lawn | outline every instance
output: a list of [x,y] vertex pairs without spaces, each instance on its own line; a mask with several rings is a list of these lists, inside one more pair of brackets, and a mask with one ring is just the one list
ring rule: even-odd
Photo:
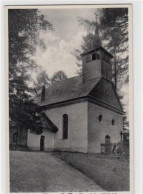
[[93,180],[104,189],[108,191],[129,191],[129,160],[125,159],[117,159],[116,157],[108,156],[103,156],[95,154],[72,153],[64,152],[54,152],[53,154],[57,157],[67,162],[68,164],[77,169],[84,174]]

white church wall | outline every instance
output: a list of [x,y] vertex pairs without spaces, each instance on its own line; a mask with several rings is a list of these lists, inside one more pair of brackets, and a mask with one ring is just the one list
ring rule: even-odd
[[[53,123],[58,127],[58,131],[55,135],[55,150],[70,151],[87,152],[87,146],[88,142],[87,141],[88,137],[87,128],[87,102],[80,102],[60,107],[56,107],[51,109],[46,110],[46,114]],[[68,116],[68,139],[63,139],[63,118],[62,120],[63,114],[67,114]]]
[[43,131],[43,133],[39,135],[34,133],[32,133],[28,131],[28,135],[27,144],[28,148],[32,149],[33,150],[40,150],[40,143],[41,135],[45,137],[44,146],[44,150],[47,151],[52,151],[54,148],[54,133],[51,132],[47,130]]
[[[123,129],[123,118],[121,114],[115,112],[100,106],[94,104],[89,102],[88,107],[89,114],[88,117],[88,126],[89,130],[88,137],[88,152],[99,153],[101,153],[101,143],[105,143],[105,136],[108,135],[110,136],[111,143],[118,143],[120,140],[120,133]],[[102,115],[102,120],[100,123],[99,119],[99,115]],[[114,125],[112,125],[112,119],[116,120]]]

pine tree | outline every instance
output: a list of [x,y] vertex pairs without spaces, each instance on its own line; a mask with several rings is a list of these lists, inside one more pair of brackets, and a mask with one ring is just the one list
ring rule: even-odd
[[[126,8],[104,8],[102,9],[96,9],[93,14],[97,15],[98,14],[99,19],[98,23],[98,27],[100,30],[101,38],[102,42],[102,46],[106,48],[109,52],[111,52],[114,57],[114,62],[113,60],[114,68],[114,73],[113,77],[115,77],[115,86],[119,89],[120,89],[122,85],[128,83],[128,9]],[[78,18],[79,24],[85,26],[87,29],[88,33],[87,35],[83,37],[83,41],[81,45],[81,50],[75,49],[73,53],[77,60],[77,66],[78,64],[80,70],[79,73],[81,73],[81,61],[80,54],[85,51],[91,49],[91,45],[94,40],[94,35],[89,31],[93,31],[94,28],[96,28],[97,22],[96,20],[91,21],[83,18]]]
[[113,54],[114,58],[114,67],[115,67],[114,71],[115,75],[115,85],[117,88],[117,89],[121,87],[124,84],[128,83],[128,36],[128,9],[126,8],[107,8],[105,9],[101,9],[101,15],[100,19],[101,27],[101,32],[103,33],[103,37],[106,42],[106,48]]

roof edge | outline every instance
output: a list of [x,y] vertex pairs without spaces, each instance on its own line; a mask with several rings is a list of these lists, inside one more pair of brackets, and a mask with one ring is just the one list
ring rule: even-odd
[[100,46],[98,47],[97,47],[93,49],[91,49],[82,53],[81,56],[86,56],[84,55],[89,54],[100,49],[107,53],[112,59],[113,57],[113,55],[101,46]]
[[111,110],[119,113],[121,114],[125,113],[123,111],[112,106],[104,102],[97,99],[93,99],[88,93],[88,95],[80,97],[73,99],[60,102],[47,105],[40,106],[41,109],[43,110],[57,107],[62,106],[64,106],[75,103],[79,103],[79,101],[81,102],[90,100],[95,103],[99,104],[100,102],[100,106],[102,106],[106,108],[111,109]]

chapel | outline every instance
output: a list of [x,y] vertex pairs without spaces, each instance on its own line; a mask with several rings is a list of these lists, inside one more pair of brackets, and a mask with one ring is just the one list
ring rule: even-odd
[[95,36],[91,49],[81,54],[82,62],[82,75],[74,77],[58,82],[47,88],[43,85],[41,95],[37,101],[39,105],[40,114],[45,127],[44,128],[42,134],[35,134],[28,130],[27,139],[27,147],[34,150],[49,151],[66,151],[90,153],[110,153],[114,146],[120,142],[121,138],[121,132],[123,129],[123,110],[114,86],[113,79],[112,54],[102,47],[98,30],[98,25],[96,25],[94,36]]

